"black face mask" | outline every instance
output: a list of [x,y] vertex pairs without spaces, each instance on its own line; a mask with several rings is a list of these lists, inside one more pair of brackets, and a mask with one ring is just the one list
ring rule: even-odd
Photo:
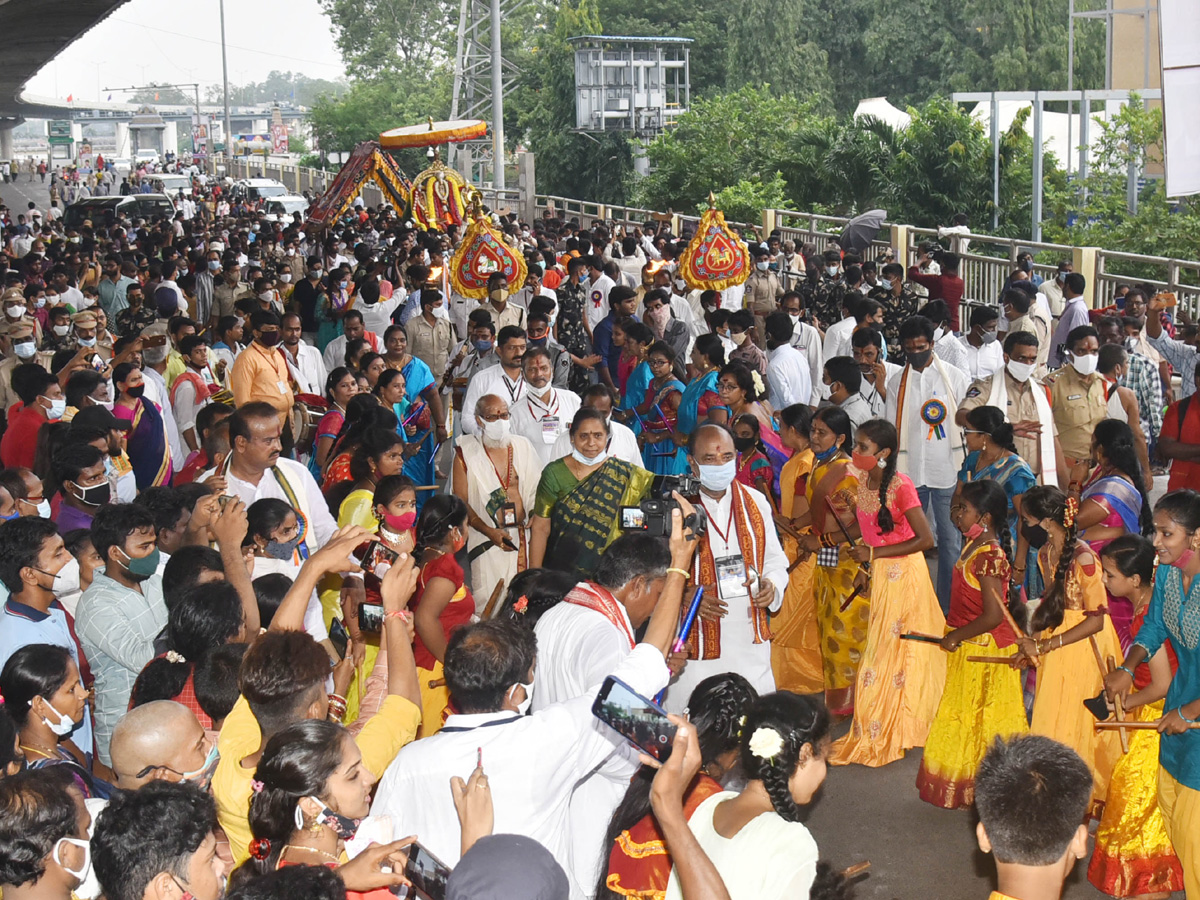
[[929,363],[933,354],[933,350],[927,350],[917,353],[907,353],[907,360],[913,367],[919,370],[923,370]]
[[1042,526],[1038,525],[1034,525],[1022,524],[1022,534],[1030,546],[1036,550],[1042,548],[1046,543],[1048,539],[1048,534]]
[[736,451],[744,453],[753,449],[755,442],[754,438],[734,437],[734,443]]

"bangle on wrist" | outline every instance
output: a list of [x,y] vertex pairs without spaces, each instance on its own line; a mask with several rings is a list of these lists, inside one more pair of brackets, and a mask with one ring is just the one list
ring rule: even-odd
[[1128,674],[1131,679],[1134,679],[1134,672],[1124,665],[1119,665],[1115,667],[1114,671],[1123,671]]
[[690,577],[690,573],[685,570],[681,568],[675,567],[671,567],[666,570],[667,574],[673,573],[678,574],[686,580]]
[[401,609],[399,610],[391,610],[385,611],[384,616],[385,620],[391,618],[397,618],[407,622],[411,617],[411,613],[405,609]]
[[1185,716],[1182,709],[1182,705],[1177,708],[1177,713],[1182,720],[1186,723],[1190,724],[1194,724],[1200,721],[1200,718],[1190,719]]

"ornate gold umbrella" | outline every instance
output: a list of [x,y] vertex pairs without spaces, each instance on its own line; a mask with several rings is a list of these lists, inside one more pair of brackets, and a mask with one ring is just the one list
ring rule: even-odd
[[482,300],[487,297],[487,281],[493,273],[500,272],[504,274],[508,285],[523,286],[527,272],[525,258],[507,243],[485,214],[484,214],[477,194],[471,204],[470,221],[462,242],[450,261],[450,281],[455,292],[466,298]]
[[432,146],[478,139],[487,137],[487,122],[477,119],[466,119],[442,121],[434,121],[430,117],[426,123],[396,128],[380,134],[380,145],[386,149],[399,149]]

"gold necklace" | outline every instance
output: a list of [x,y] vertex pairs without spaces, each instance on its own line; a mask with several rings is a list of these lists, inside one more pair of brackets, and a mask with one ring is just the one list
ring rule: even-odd
[[23,750],[30,751],[51,759],[56,758],[58,753],[54,752],[47,752],[44,748],[22,744],[19,746]]
[[318,848],[301,845],[294,845],[286,844],[280,851],[279,858],[282,859],[289,849],[308,852],[322,856],[336,863],[340,863],[340,857],[322,850]]

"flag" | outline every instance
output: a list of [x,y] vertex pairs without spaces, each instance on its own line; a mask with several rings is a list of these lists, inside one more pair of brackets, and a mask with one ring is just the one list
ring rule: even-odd
[[156,102],[159,100],[159,94],[160,93],[156,92],[154,98]]
[[73,94],[69,94],[67,98],[67,103],[73,102]]
[[113,95],[110,93],[107,98],[108,101],[111,101]]

